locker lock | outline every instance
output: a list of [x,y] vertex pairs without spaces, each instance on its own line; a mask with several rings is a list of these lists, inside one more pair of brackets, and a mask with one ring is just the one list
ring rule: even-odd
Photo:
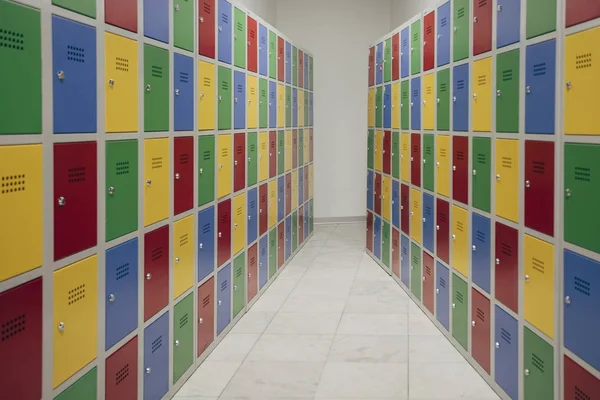
[[441,39],[441,35],[439,33],[437,36],[438,41],[439,40]]
[[502,5],[498,5],[497,7],[497,11],[500,12],[502,11]]
[[109,186],[109,193],[110,195],[114,195],[115,191],[115,188],[111,186],[110,188]]
[[220,300],[218,300],[218,304],[217,302],[218,306],[220,306],[222,305],[222,301]]
[[453,165],[452,168],[453,171],[456,171],[456,166]]
[[249,214],[248,216],[248,220],[251,220],[251,216]]
[[453,28],[454,33],[455,32],[457,32],[457,28],[455,25]]
[[146,184],[148,185],[146,186],[151,186],[152,181],[150,180],[152,179],[147,179]]
[[565,299],[565,303],[567,304],[571,304],[571,300],[570,296],[566,296]]
[[220,232],[218,232],[218,237],[221,238],[222,237],[222,233]]
[[238,102],[238,98],[236,96],[234,99],[234,103],[237,103]]
[[179,257],[176,257],[175,261],[178,263],[179,263],[180,259]]
[[501,91],[499,88],[496,92],[497,97],[500,97],[501,95]]
[[471,323],[472,327],[475,327],[476,325],[476,323],[473,319]]
[[234,166],[237,166],[238,164],[237,160],[234,160]]
[[452,303],[452,307],[454,310],[456,306],[455,303]]
[[455,240],[456,239],[456,235],[454,234],[452,234],[452,239]]
[[440,103],[440,99],[438,97],[437,99],[437,103],[439,104]]
[[423,159],[423,164],[426,164],[426,159]]
[[222,32],[222,26],[218,26],[218,31],[221,32]]
[[472,174],[474,177],[477,173],[478,172],[474,169],[473,168]]
[[529,94],[531,93],[531,88],[530,86],[526,86],[526,93]]
[[179,4],[175,4],[175,10],[178,11],[180,10],[180,8]]
[[147,273],[146,275],[146,279],[149,280],[151,280],[152,276],[150,273]]
[[571,190],[567,188],[565,192],[566,193],[566,197],[570,197],[571,195]]
[[567,81],[566,84],[567,89],[570,90],[572,88],[572,84],[571,81]]
[[424,281],[425,283],[426,278],[424,275],[422,278],[423,283]]
[[175,346],[179,346],[180,343],[179,340],[175,340]]
[[500,263],[500,262],[499,258],[496,258],[495,261],[496,265],[499,265]]
[[180,179],[180,174],[178,173],[175,174],[175,179],[178,180]]
[[530,186],[530,181],[528,180],[526,180],[525,185],[526,188],[529,188]]
[[529,376],[530,372],[529,369],[525,369],[524,372],[525,376]]
[[151,374],[151,368],[149,367],[148,366],[145,370],[146,374]]
[[476,17],[474,17],[473,20],[474,23],[477,23],[478,22],[478,18]]
[[152,85],[148,84],[146,86],[146,91],[149,92],[151,91],[151,86]]
[[477,94],[475,93],[473,93],[473,99],[476,99],[477,98]]
[[178,89],[175,90],[175,95],[178,96],[179,96],[180,92],[180,90]]
[[234,291],[237,291],[238,287],[237,285],[234,285]]
[[440,162],[436,162],[436,166],[439,167],[440,166]]
[[525,281],[528,282],[529,282],[530,278],[530,276],[526,274],[525,277]]
[[453,96],[453,102],[456,102],[457,100],[456,96]]
[[497,174],[496,176],[496,180],[499,181],[500,181],[501,177],[500,174]]
[[59,197],[58,201],[58,205],[61,206],[65,206],[66,202],[66,199],[63,197]]
[[108,301],[110,302],[114,302],[116,298],[114,294],[110,294],[108,297]]
[[109,79],[108,83],[110,87],[114,87],[115,81],[113,79]]
[[497,350],[500,346],[499,342],[495,342],[495,347]]
[[237,228],[238,226],[238,224],[236,223],[234,223],[234,228]]
[[204,93],[201,92],[200,94],[200,98],[203,98],[204,97]]
[[204,22],[204,18],[201,16],[199,19],[200,23],[203,23]]
[[474,251],[475,253],[476,249],[476,245],[472,245],[472,251]]
[[58,330],[61,332],[63,332],[65,328],[65,326],[64,322],[60,322],[58,325]]
[[59,80],[64,80],[65,76],[64,71],[58,71],[57,76]]
[[199,249],[203,249],[203,243],[199,243]]
[[200,168],[199,173],[202,174],[203,172],[203,168]]
[[437,289],[436,290],[436,294],[439,294],[440,290],[439,292],[439,288]]
[[423,218],[423,222],[426,222],[426,218]]

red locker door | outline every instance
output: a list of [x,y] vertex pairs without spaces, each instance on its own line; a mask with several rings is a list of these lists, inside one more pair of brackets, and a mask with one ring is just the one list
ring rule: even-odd
[[[304,74],[304,54],[302,51],[298,50],[298,86],[301,88],[305,87],[304,86],[304,78],[303,80]],[[373,77],[374,79],[374,74]]]
[[198,321],[197,356],[199,356],[207,349],[214,339],[214,312],[215,308],[214,301],[214,278],[212,277],[198,288]]
[[412,133],[411,136],[411,183],[419,188],[421,184],[421,134]]
[[192,209],[193,205],[194,171],[194,137],[176,137],[174,140],[174,163],[175,167],[174,184],[174,214],[176,215]]
[[258,264],[257,257],[258,259],[257,243],[254,243],[248,250],[248,279],[247,286],[248,284],[247,297],[247,301],[250,302],[256,295],[258,291]]
[[278,50],[277,54],[278,70],[278,80],[281,82],[285,81],[284,80],[285,66],[285,57],[284,53],[285,49],[285,43],[283,38],[279,37],[278,38]]
[[453,158],[452,177],[453,199],[464,204],[468,204],[469,167],[468,142],[468,137],[459,136],[455,136],[452,138],[453,146]]
[[269,177],[272,178],[277,175],[277,131],[270,131],[269,134]]
[[[309,156],[310,162],[313,162],[314,160],[314,153],[313,134],[313,129],[311,128],[309,128]],[[391,142],[391,138],[389,141]]]
[[259,235],[263,235],[267,231],[268,227],[268,186],[266,182],[259,187]]
[[[568,27],[587,21],[600,17],[600,1],[596,0],[566,0],[566,26]],[[567,397],[565,393],[565,400],[567,400]]]
[[206,57],[214,59],[215,57],[215,0],[198,0],[198,16],[199,20],[198,29],[199,54]]
[[436,241],[437,245],[436,250],[437,256],[446,263],[449,264],[449,217],[450,211],[448,202],[438,198],[436,201]]
[[491,332],[490,317],[490,300],[478,291],[473,288],[472,293],[471,321],[472,331],[472,353],[473,357],[488,374],[490,374],[490,338]]
[[382,179],[380,174],[376,173],[375,174],[374,195],[374,212],[379,215],[381,215],[381,200],[380,196],[382,195]]
[[289,215],[291,212],[291,205],[292,195],[291,197],[292,189],[292,178],[291,173],[288,173],[285,178],[285,205],[286,215]]
[[[299,219],[298,223],[299,239],[299,243],[302,244],[304,240],[304,207],[299,205],[298,212]],[[372,231],[372,213],[371,215],[371,233]],[[372,244],[371,242],[371,246],[372,248]]]
[[246,150],[245,133],[238,133],[234,135],[234,192],[237,192],[245,188],[246,167]]
[[[367,211],[367,217],[366,238],[366,246],[369,251],[373,252],[373,215],[371,212]],[[299,221],[299,228],[301,229],[302,224]]]
[[473,23],[473,55],[477,55],[491,50],[492,28],[492,8],[493,4],[492,0],[473,0],[473,16],[474,14]]
[[553,237],[554,231],[554,142],[532,141],[525,141],[525,226]]
[[278,243],[277,257],[278,261],[278,269],[282,267],[285,261],[285,228],[283,220],[277,227]]
[[[396,33],[392,38],[392,80],[398,80],[399,78],[400,48],[399,37],[400,33]],[[370,50],[374,51],[374,47]],[[374,67],[370,70],[374,69]],[[373,55],[374,58],[374,52]]]
[[298,167],[298,151],[297,147],[298,143],[298,132],[295,128],[292,132],[292,139],[293,143],[292,148],[292,168],[295,169]]
[[[392,271],[395,276],[399,278],[400,276],[400,235],[397,229],[392,229]],[[371,216],[371,225],[372,223],[372,214]],[[372,246],[372,237],[371,239],[371,248]]]
[[137,33],[137,0],[105,0],[105,23]]
[[566,355],[564,357],[564,400],[588,400],[597,399],[596,395],[600,394],[600,380],[587,371]]
[[169,226],[166,225],[153,231],[146,233],[144,237],[144,320],[146,321],[162,309],[167,306],[169,298]]
[[401,184],[401,201],[400,205],[401,215],[401,229],[406,235],[410,235],[410,200],[409,196],[410,190],[408,185]]
[[303,191],[304,197],[304,201],[308,201],[309,197],[309,169],[307,165],[304,169],[304,186]]
[[231,255],[231,199],[227,199],[218,204],[218,226],[217,243],[218,241],[217,249],[218,255],[217,253],[218,266],[222,265],[230,259]]
[[42,279],[38,278],[0,294],[0,323],[2,327],[0,346],[1,361],[0,366],[0,387],[4,398],[30,400],[42,398]]
[[105,360],[105,365],[106,371],[105,388],[106,392],[105,399],[110,400],[137,399],[138,393],[137,370],[138,372],[138,337],[136,336]]
[[423,303],[430,312],[430,313],[434,314],[434,289],[435,285],[434,270],[435,266],[433,257],[430,254],[423,250]]
[[518,255],[519,251],[518,236],[518,231],[511,227],[496,222],[495,231],[495,298],[516,313],[518,313]]
[[423,68],[425,72],[434,68],[435,52],[435,44],[436,40],[435,33],[435,12],[433,11],[424,16],[424,30],[423,53]]
[[54,261],[58,260],[95,246],[97,242],[97,181],[96,142],[86,142],[82,143],[54,144]]
[[253,72],[257,73],[257,57],[258,53],[257,36],[257,21],[249,16],[247,18],[247,48],[248,69]]
[[[369,87],[374,85],[375,71],[375,49],[376,48],[372,47],[369,49],[368,68],[368,83]],[[301,82],[299,85],[302,86]]]
[[383,173],[390,175],[391,173],[391,131],[384,131],[383,136],[383,148],[382,153],[383,161],[382,163]]

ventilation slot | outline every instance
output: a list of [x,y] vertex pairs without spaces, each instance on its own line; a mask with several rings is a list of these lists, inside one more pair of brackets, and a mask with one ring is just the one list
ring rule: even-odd
[[223,13],[221,15],[221,21],[225,24],[229,24],[229,16],[227,14]]
[[185,153],[184,154],[180,154],[179,159],[179,163],[180,165],[184,165],[189,163],[189,154]]
[[203,153],[203,160],[206,161],[211,161],[212,159],[212,151],[210,150],[204,150]]
[[508,244],[504,243],[502,243],[501,246],[501,252],[505,255],[509,257],[512,257],[512,246]]
[[545,63],[534,64],[533,67],[533,75],[536,76],[541,76],[546,75],[546,63],[544,62]]
[[532,169],[532,173],[543,174],[545,173],[545,162],[539,161],[534,161]]
[[116,58],[116,70],[118,71],[129,72],[129,60],[125,58],[117,57]]
[[116,268],[116,279],[117,281],[122,279],[128,276],[129,274],[130,269],[130,265],[131,264],[127,263]]
[[237,85],[236,88],[237,93],[243,93],[244,91],[244,86],[242,85]]
[[163,166],[162,157],[153,157],[152,160],[152,169],[162,169]]
[[457,221],[456,223],[456,227],[459,232],[464,232],[464,225],[461,221]]
[[202,233],[205,235],[208,234],[212,231],[211,227],[211,223],[210,222],[203,225]]
[[180,236],[179,242],[179,246],[181,247],[188,244],[189,239],[189,235],[187,234],[183,234],[185,235]]
[[487,155],[483,153],[478,153],[476,156],[476,160],[477,164],[484,165],[488,164],[487,163]]
[[152,250],[151,257],[152,261],[154,262],[162,258],[163,254],[163,250],[162,247],[159,247]]
[[162,347],[162,336],[160,336],[152,342],[151,346],[151,350],[153,354],[157,351]]
[[426,206],[425,209],[425,215],[430,216],[432,215],[432,208],[428,206]]
[[229,224],[229,214],[225,214],[221,216],[220,221],[223,225]]
[[463,80],[458,80],[456,83],[456,88],[457,90],[461,90],[465,88],[465,81]]
[[433,30],[432,26],[428,26],[426,29],[426,34],[431,34]]
[[85,298],[85,290],[86,292],[85,284],[83,284],[77,287],[68,291],[68,305],[71,305]]
[[484,243],[486,243],[486,235],[485,233],[478,230],[476,232],[476,238],[479,242]]
[[448,222],[448,219],[446,214],[444,213],[440,213],[438,217],[441,222],[446,223]]
[[116,165],[116,174],[117,176],[121,175],[125,175],[129,174],[130,170],[130,165],[129,161],[123,161],[121,162],[117,162]]
[[4,47],[10,49],[24,51],[24,34],[22,33],[4,29],[0,29],[0,47]]
[[508,344],[511,344],[512,342],[512,336],[508,331],[503,328],[501,328],[501,332],[500,335],[503,340]]
[[403,39],[402,41],[402,45],[403,47],[407,47],[408,46],[408,42],[407,39]]
[[477,85],[479,86],[483,86],[487,84],[487,75],[479,75],[477,81]]
[[180,76],[179,79],[180,83],[188,83],[189,81],[189,74],[184,72],[180,72]]
[[418,99],[419,97],[419,91],[420,90],[417,89],[413,90],[413,91],[412,95],[414,99]]
[[533,259],[532,257],[532,268],[541,273],[544,274],[545,270],[545,264],[543,260],[540,260],[534,257]]
[[266,256],[266,248],[262,248],[260,253],[262,257],[263,256]]
[[162,79],[163,75],[163,68],[160,66],[152,65],[151,70],[152,68],[152,76],[156,78]]
[[211,295],[209,294],[203,298],[203,308],[205,308],[211,305]]
[[513,70],[511,69],[507,70],[502,71],[502,81],[506,82],[507,81],[512,81],[513,77]]
[[487,6],[487,0],[479,0],[478,5],[479,8],[484,7],[486,4]]
[[532,365],[538,369],[543,375],[544,372],[544,363],[543,359],[539,357],[535,354],[532,354],[532,358],[531,359]]
[[431,272],[431,267],[429,265],[425,265],[425,271],[426,275],[430,276],[432,275]]
[[222,81],[221,84],[221,89],[224,91],[229,91],[229,82],[225,81]]
[[221,149],[221,157],[227,158],[229,156],[228,152],[228,148],[225,147]]
[[84,182],[85,180],[85,166],[81,167],[68,168],[68,182],[69,184],[73,183]]
[[399,49],[399,45],[396,43],[397,44],[393,44],[393,49],[394,53],[397,53]]
[[204,2],[203,9],[205,13],[209,15],[212,14],[212,8],[210,3]]
[[118,371],[117,370],[116,377],[116,385],[118,385],[122,383],[129,375],[129,364],[126,364],[125,366]]
[[447,150],[445,148],[441,148],[440,151],[440,157],[442,158],[446,158],[447,156]]
[[236,277],[238,278],[242,276],[243,272],[243,268],[238,268],[240,269],[236,270]]
[[212,81],[210,77],[204,77],[203,80],[203,86],[208,88],[212,88]]
[[85,54],[83,53],[86,51],[82,48],[68,45],[67,48],[67,59],[70,61],[78,62],[79,63],[84,63],[85,61]]
[[418,42],[419,40],[419,33],[415,33],[414,35],[413,33],[413,42]]
[[443,278],[439,278],[439,283],[440,287],[445,288],[446,288],[446,282]]
[[[227,289],[228,285],[228,281],[226,280],[221,283],[221,291],[223,291]],[[274,245],[275,241],[276,240],[272,240],[271,246],[272,245]]]
[[591,169],[589,168],[579,167],[575,167],[574,175],[574,179],[579,181],[590,182],[591,180]]
[[464,304],[464,297],[462,293],[457,291],[456,294],[456,298],[457,302]]
[[481,310],[482,309],[477,308],[476,313],[477,318],[484,323],[485,323],[486,319],[486,315],[485,311]]
[[442,18],[440,22],[440,26],[443,27],[447,26],[447,18],[445,17],[443,18]]
[[426,146],[425,149],[425,154],[431,156],[433,153],[433,148],[429,146]]
[[457,154],[457,160],[464,160],[464,153],[462,151],[458,151]]
[[420,262],[418,255],[414,255],[412,259],[414,265],[418,266],[419,264],[419,260]]
[[236,209],[236,215],[238,216],[242,216],[243,214],[243,209],[244,208],[240,207]]
[[576,56],[576,69],[580,69],[592,67],[592,53],[582,53]]
[[243,34],[243,24],[240,22],[239,21],[236,25],[236,29],[238,32],[242,32]]
[[440,92],[443,93],[447,92],[447,85],[446,83],[442,83],[441,85],[440,83]]
[[26,327],[26,319],[25,314],[22,314],[1,324],[1,341],[3,342],[19,334],[24,331],[25,331]]
[[2,176],[0,185],[1,189],[1,194],[6,194],[19,192],[24,191],[26,187],[25,174],[20,174],[18,175],[12,175]]
[[432,93],[432,86],[431,88],[430,86],[426,88],[426,94],[428,94],[428,95]]
[[502,159],[501,163],[503,168],[512,169],[512,158],[508,157],[502,157]]
[[587,281],[577,277],[575,277],[574,281],[574,289],[579,292],[589,297],[591,294],[591,286],[590,282]]
[[188,322],[188,314],[186,313],[181,317],[179,321],[179,325],[180,329],[184,327]]
[[463,7],[459,9],[458,8],[457,15],[457,19],[459,19],[465,16],[465,8]]
[[592,400],[592,398],[588,395],[581,389],[577,386],[575,386],[575,400]]

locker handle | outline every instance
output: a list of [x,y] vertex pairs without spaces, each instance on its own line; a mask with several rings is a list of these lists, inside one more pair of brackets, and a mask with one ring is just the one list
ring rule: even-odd
[[566,197],[570,197],[571,195],[571,191],[570,189],[566,189],[565,191],[566,193]]
[[175,346],[178,347],[180,343],[179,340],[175,340]]
[[527,273],[525,276],[525,281],[528,282],[529,282],[530,278],[530,277]]
[[452,234],[452,239],[455,240],[456,239],[456,235],[454,234]]
[[473,168],[472,174],[474,177],[477,173],[478,172],[474,169]]
[[436,166],[439,167],[440,166],[440,162],[436,162]]
[[178,89],[175,90],[175,95],[178,96],[179,96],[180,92],[180,90]]
[[63,197],[59,197],[58,200],[58,205],[61,206],[61,207],[66,205],[66,199]]
[[222,26],[218,26],[218,31],[221,32],[222,32]]
[[148,185],[146,186],[151,186],[152,181],[150,180],[152,179],[147,179],[146,184]]
[[526,93],[529,94],[531,93],[531,88],[530,86],[526,86]]
[[474,251],[475,253],[476,249],[476,245],[472,245],[472,251]]
[[570,296],[566,296],[565,299],[565,303],[567,304],[571,304],[571,300]]
[[149,280],[151,280],[152,276],[151,273],[147,273],[146,275],[146,279]]
[[222,301],[220,300],[218,300],[218,304],[217,302],[218,306],[220,306],[222,305]]
[[218,232],[218,237],[221,238],[222,237],[222,233],[220,232]]
[[501,95],[501,90],[499,89],[496,91],[497,97],[500,97]]
[[59,80],[64,80],[65,76],[64,71],[58,71],[57,76]]
[[179,263],[180,262],[180,258],[178,257],[175,258],[176,263]]
[[423,43],[424,48],[425,46],[426,48],[427,43],[425,40]]
[[64,322],[60,322],[58,325],[58,330],[61,332],[63,332],[65,328],[65,324]]
[[438,34],[437,37],[438,40],[440,40],[442,35],[440,34]]
[[175,4],[175,10],[178,11],[180,10],[180,8],[179,4]]
[[525,182],[525,186],[526,188],[530,188],[531,185],[529,180],[526,180]]
[[204,97],[204,93],[201,92],[200,94],[200,98],[203,98]]
[[572,84],[571,81],[567,81],[566,84],[567,90],[570,90],[572,88]]
[[113,79],[109,79],[108,84],[110,87],[114,87],[115,81]]
[[453,102],[456,102],[457,100],[456,96],[453,96]]
[[500,260],[501,259],[497,258],[495,260],[496,265],[499,265],[500,264]]
[[424,275],[422,278],[423,283],[424,281],[425,283],[426,278]]
[[439,225],[436,225],[436,230],[440,231],[438,230],[440,229]]
[[220,100],[218,101],[222,101],[222,96],[219,95],[218,99]]
[[458,29],[455,25],[453,28],[454,33],[455,31],[456,33]]
[[453,165],[452,168],[453,171],[456,171],[456,166]]
[[500,174],[496,174],[496,180],[499,181],[500,181],[501,177]]
[[472,327],[475,327],[476,325],[476,323],[473,319],[471,322]]
[[440,99],[438,97],[437,99],[437,103],[439,104],[440,103]]
[[456,306],[455,303],[452,303],[452,307],[454,310]]
[[175,179],[178,180],[180,179],[180,174],[178,173],[175,174]]
[[145,370],[146,374],[151,374],[151,368],[149,367],[148,366]]
[[476,99],[477,98],[477,94],[475,93],[473,93],[473,99]]
[[426,218],[423,218],[423,222],[425,223],[426,222]]
[[146,91],[149,92],[151,91],[151,86],[152,85],[148,84],[146,86]]
[[476,23],[478,22],[478,18],[476,16],[473,18],[473,22]]
[[199,168],[201,169],[199,171],[201,175],[203,172],[203,168]]
[[234,228],[237,228],[238,226],[238,225],[236,222],[234,225]]
[[114,294],[110,294],[108,297],[108,301],[110,302],[114,302],[116,300],[116,296]]
[[525,369],[524,372],[525,376],[529,376],[530,372],[529,369]]
[[500,12],[502,11],[502,5],[498,5],[497,7],[497,11]]
[[201,17],[199,17],[200,24],[201,23],[205,22],[204,21],[204,19],[202,15]]
[[110,195],[114,195],[115,191],[115,188],[111,186],[110,188],[109,186],[109,193]]
[[237,285],[234,285],[234,291],[237,291],[238,287]]
[[440,292],[438,287],[436,290],[436,294],[439,294]]
[[238,102],[238,98],[236,96],[234,99],[235,104],[236,103]]
[[500,346],[499,342],[495,342],[495,347],[497,350]]

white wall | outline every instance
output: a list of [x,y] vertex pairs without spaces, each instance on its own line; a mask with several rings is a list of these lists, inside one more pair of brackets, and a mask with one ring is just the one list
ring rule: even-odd
[[250,11],[259,16],[267,22],[276,27],[276,18],[277,0],[236,0],[236,4],[240,5],[247,8]]
[[392,0],[391,9],[391,27],[390,31],[396,28],[419,13],[427,9],[430,10],[443,2],[440,0]]

